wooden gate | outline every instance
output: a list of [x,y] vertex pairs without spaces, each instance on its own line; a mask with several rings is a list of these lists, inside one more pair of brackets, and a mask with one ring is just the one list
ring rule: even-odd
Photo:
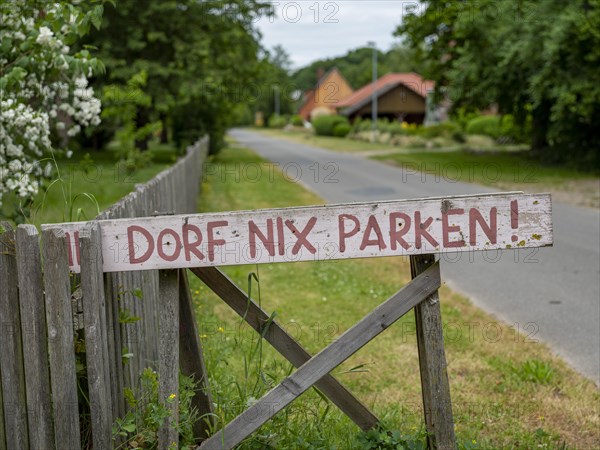
[[[159,399],[171,408],[171,416],[161,429],[159,447],[164,449],[177,440],[177,406],[167,402],[168,395],[177,394],[179,365],[193,364],[192,372],[207,381],[184,268],[189,269],[298,369],[217,433],[202,442],[200,449],[231,449],[312,386],[316,386],[361,428],[366,430],[378,424],[378,418],[329,373],[409,311],[415,309],[419,360],[426,427],[430,448],[455,448],[454,428],[443,340],[438,290],[441,284],[440,269],[435,255],[448,251],[475,251],[548,246],[553,244],[550,195],[528,195],[521,193],[504,193],[493,195],[466,196],[214,214],[168,216],[54,225],[45,228],[44,237],[62,236],[63,242],[69,242],[70,270],[81,273],[83,301],[86,308],[85,326],[90,340],[88,370],[97,387],[91,400],[94,440],[102,449],[109,439],[110,423],[107,419],[110,406],[107,339],[103,334],[105,329],[103,273],[159,269]],[[313,357],[217,267],[225,265],[391,256],[408,255],[411,259],[412,281],[376,308]],[[206,382],[200,412],[211,412],[209,389]],[[79,234],[78,246],[71,237]],[[187,358],[178,357],[183,349]]]

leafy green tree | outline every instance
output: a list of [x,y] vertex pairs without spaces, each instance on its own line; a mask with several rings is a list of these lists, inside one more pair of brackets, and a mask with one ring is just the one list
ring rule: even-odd
[[290,56],[282,46],[276,46],[270,51],[263,51],[260,60],[258,68],[258,82],[256,91],[250,106],[255,111],[261,111],[265,117],[270,117],[276,114],[283,115],[291,115],[295,110],[296,99],[295,94],[298,89],[296,85],[292,80],[290,76],[290,70],[292,65]]
[[600,136],[596,131],[600,107],[600,4],[599,0],[543,0],[536,2],[505,0],[479,0],[459,2],[439,2],[425,1],[411,14],[407,16],[396,32],[404,37],[422,59],[429,61],[425,75],[437,82],[438,90],[449,94],[455,108],[476,109],[497,105],[500,112],[513,114],[518,124],[525,124],[530,114],[532,122],[532,148],[545,160],[561,162],[570,161],[587,168],[600,166]]
[[[134,75],[143,71],[148,74],[145,90],[152,100],[147,107],[138,107],[136,115],[136,127],[140,129],[159,119],[163,124],[163,141],[169,137],[168,129],[179,145],[184,145],[206,131],[211,134],[211,147],[214,152],[221,145],[225,131],[235,117],[236,98],[230,94],[256,79],[259,36],[254,27],[255,17],[268,13],[270,9],[267,2],[236,0],[214,0],[203,2],[192,0],[119,0],[117,8],[107,8],[101,29],[91,35],[88,43],[97,46],[107,65],[107,78],[98,82],[125,85]],[[147,139],[137,141],[138,148],[145,149]],[[176,122],[176,118],[184,119],[185,125]]]

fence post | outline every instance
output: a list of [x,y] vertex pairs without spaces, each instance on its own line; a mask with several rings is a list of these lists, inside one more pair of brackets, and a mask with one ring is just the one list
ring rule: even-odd
[[1,384],[2,376],[1,366],[0,369],[0,450],[7,450],[6,443],[6,438],[4,426],[5,421],[4,414],[4,405],[2,391],[2,382]]
[[28,448],[27,416],[21,332],[20,314],[18,304],[19,299],[18,294],[15,233],[8,222],[0,222],[1,229],[0,240],[0,306],[2,350],[0,354],[0,364],[2,380],[6,442],[7,449],[23,449]]
[[87,372],[92,425],[92,435],[94,448],[103,449],[112,447],[112,416],[108,350],[107,345],[106,307],[104,291],[104,286],[102,252],[100,230],[98,222],[89,222],[80,233],[81,269],[81,283],[84,312]]
[[[428,445],[430,449],[454,450],[456,447],[449,385],[444,347],[441,315],[438,291],[437,290],[415,307],[415,317],[420,370],[424,412],[426,428],[428,435]],[[425,254],[410,257],[412,278],[416,277],[435,263],[435,255]]]
[[57,229],[49,229],[42,232],[44,281],[48,343],[48,355],[50,371],[54,425],[55,449],[61,448],[77,450],[81,448],[79,424],[78,398],[73,334],[73,325],[71,303],[71,295],[66,237],[64,231]]
[[52,411],[47,349],[46,321],[40,253],[39,236],[37,229],[32,225],[20,225],[17,230],[17,258],[19,293],[19,302],[21,318],[22,341],[24,349],[24,361],[25,381],[28,416],[29,438],[32,447],[49,448],[53,447]]
[[167,408],[169,415],[159,430],[159,436],[158,448],[165,449],[174,444],[178,446],[178,432],[176,426],[178,422],[178,407],[179,397],[178,386],[179,364],[179,312],[179,301],[178,270],[159,270],[159,401]]

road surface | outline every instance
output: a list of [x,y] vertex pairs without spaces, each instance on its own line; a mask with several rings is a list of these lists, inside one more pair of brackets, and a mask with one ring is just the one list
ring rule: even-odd
[[[555,243],[553,248],[523,249],[516,251],[446,255],[442,258],[442,275],[450,287],[468,297],[478,306],[518,329],[531,339],[544,341],[559,355],[580,372],[600,385],[600,211],[554,203],[553,208]],[[495,191],[479,185],[450,181],[456,177],[456,166],[434,168],[435,174],[424,175],[411,167],[399,168],[350,154],[340,153],[267,136],[257,132],[236,129],[229,132],[233,138],[279,166],[288,178],[301,182],[317,193],[329,203],[416,198],[445,195],[473,194]],[[487,324],[469,325],[477,332],[485,332],[489,339],[495,339],[493,327],[484,328]],[[494,168],[476,167],[472,170],[489,170],[490,176],[494,177]]]

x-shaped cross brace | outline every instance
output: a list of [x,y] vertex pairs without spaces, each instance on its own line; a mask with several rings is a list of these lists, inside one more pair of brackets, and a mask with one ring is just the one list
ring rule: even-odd
[[[431,266],[390,298],[376,308],[332,343],[313,357],[305,350],[280,326],[275,321],[270,324],[265,339],[295,366],[299,369],[266,394],[256,403],[233,420],[220,431],[202,443],[200,450],[230,449],[238,444],[312,386],[315,385],[358,425],[363,429],[370,429],[378,423],[378,419],[329,373],[418,304],[439,289],[441,283],[438,263]],[[251,326],[260,333],[269,320],[269,316],[225,275],[216,267],[190,269],[196,275]]]

